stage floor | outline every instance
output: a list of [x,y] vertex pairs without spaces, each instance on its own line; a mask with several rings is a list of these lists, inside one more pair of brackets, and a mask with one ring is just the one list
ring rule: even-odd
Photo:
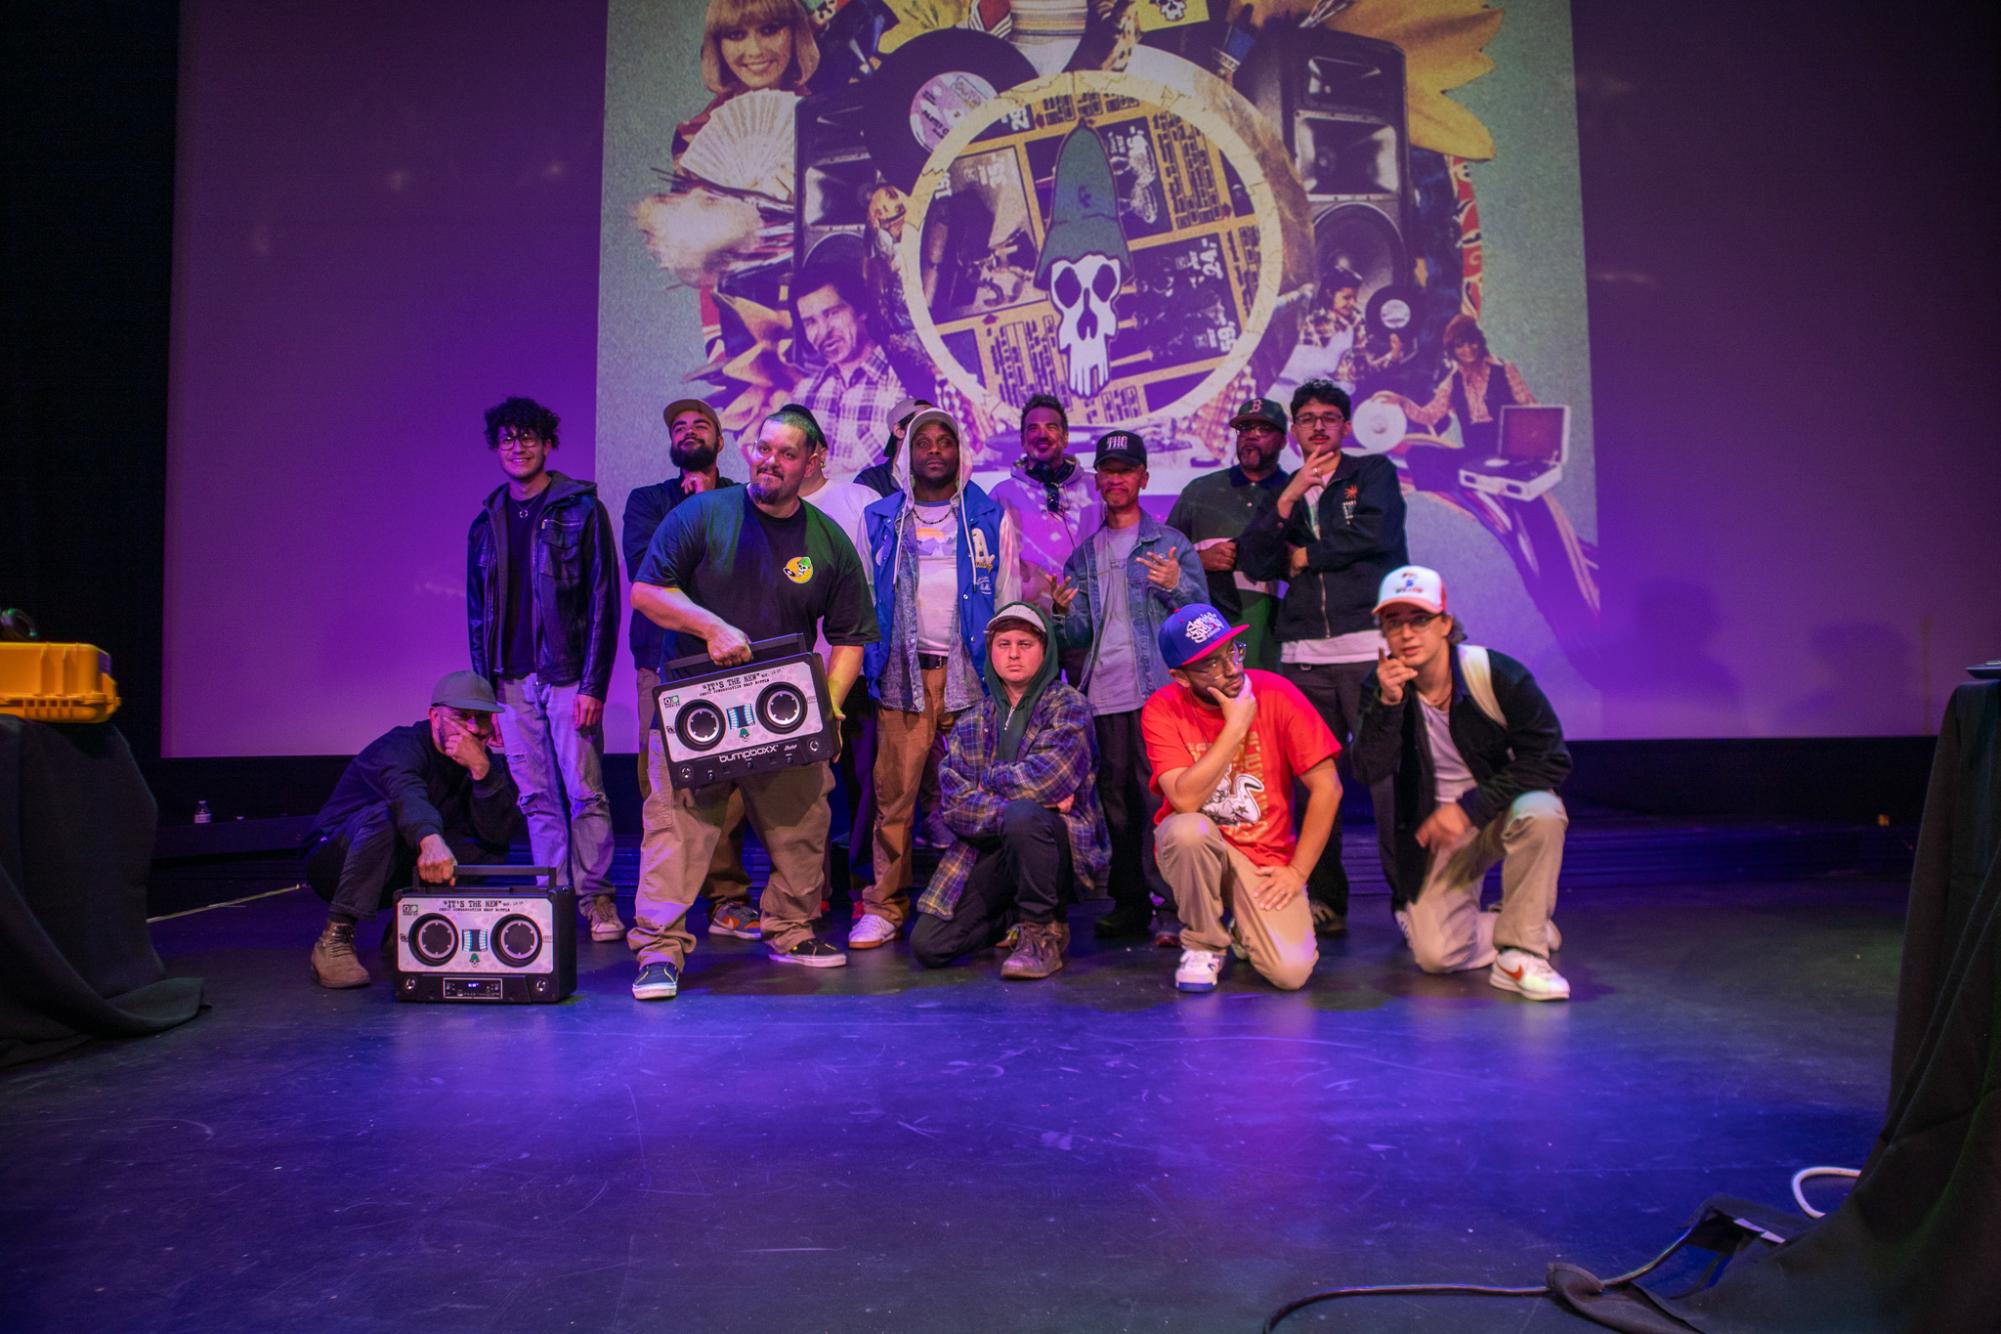
[[[1484,973],[1427,979],[1412,968],[1381,897],[1357,897],[1351,935],[1328,946],[1306,992],[1279,995],[1238,962],[1211,996],[1174,993],[1171,951],[1095,947],[1082,919],[1071,964],[1049,982],[1001,985],[992,954],[925,974],[899,945],[826,972],[774,966],[755,942],[704,941],[674,1002],[635,1004],[624,946],[582,944],[580,995],[555,1009],[399,1006],[384,985],[335,994],[311,985],[305,961],[323,906],[301,891],[159,923],[155,936],[172,972],[205,976],[213,1010],[165,1036],[91,1047],[0,1075],[0,1325],[13,1329],[686,1330],[1248,1330],[1281,1302],[1328,1285],[1420,1281],[1532,1284],[1559,1257],[1608,1275],[1651,1257],[1715,1191],[1785,1205],[1791,1172],[1808,1164],[1861,1164],[1883,1111],[1905,884],[1873,879],[1582,888],[1561,903],[1570,1004],[1537,1005],[1491,989]],[[1416,1330],[1590,1328],[1546,1303],[1458,1298],[1367,1299],[1308,1309],[1283,1326]]]

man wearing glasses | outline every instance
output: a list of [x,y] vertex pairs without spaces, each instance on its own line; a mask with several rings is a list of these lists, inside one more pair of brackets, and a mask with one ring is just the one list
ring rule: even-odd
[[310,956],[311,972],[320,986],[337,989],[365,986],[371,979],[353,951],[356,925],[375,913],[397,886],[409,883],[413,872],[426,883],[451,883],[458,863],[502,861],[520,821],[516,788],[504,759],[491,752],[501,744],[494,716],[502,710],[488,682],[475,672],[457,671],[438,680],[426,719],[390,730],[363,749],[347,766],[304,843],[306,880],[329,905],[328,918]]
[[[1371,612],[1382,576],[1409,561],[1405,533],[1405,507],[1396,470],[1387,457],[1346,455],[1341,447],[1349,432],[1349,394],[1328,379],[1302,383],[1292,398],[1292,434],[1305,459],[1270,505],[1260,510],[1237,545],[1238,567],[1250,580],[1289,580],[1274,628],[1280,644],[1280,672],[1311,702],[1337,738],[1347,742],[1356,726],[1363,682],[1375,665],[1382,642]],[[1331,936],[1345,932],[1349,886],[1342,864],[1338,818],[1323,855],[1311,870],[1309,896],[1316,932]],[[1378,834],[1386,869],[1390,858],[1386,824],[1378,818]]]
[[[1317,960],[1317,945],[1305,888],[1331,834],[1341,792],[1333,761],[1341,746],[1309,702],[1282,676],[1244,668],[1243,626],[1232,627],[1214,607],[1197,603],[1173,613],[1158,631],[1159,648],[1172,682],[1148,698],[1141,723],[1156,788],[1163,801],[1156,841],[1160,870],[1174,892],[1182,925],[1176,987],[1185,991],[1213,991],[1233,945],[1239,946],[1259,974],[1281,990],[1303,987]],[[1308,795],[1296,838],[1292,821],[1295,783]]]
[[[1463,643],[1464,634],[1447,610],[1445,586],[1436,570],[1407,565],[1384,578],[1375,611],[1388,646],[1364,687],[1352,763],[1359,778],[1392,787],[1391,806],[1378,808],[1378,820],[1395,832],[1394,903],[1420,969],[1441,973],[1488,967],[1491,985],[1537,1001],[1568,1000],[1569,984],[1548,962],[1561,940],[1552,921],[1568,816],[1556,791],[1572,767],[1559,721],[1528,669],[1510,657]],[[1479,894],[1485,874],[1498,860],[1503,866],[1499,914],[1480,911]]]
[[557,868],[558,883],[573,888],[594,940],[617,940],[623,933],[608,880],[614,847],[611,814],[602,779],[602,714],[617,646],[619,570],[611,523],[594,485],[548,469],[548,456],[558,445],[558,417],[533,399],[512,397],[485,413],[485,437],[507,481],[488,496],[468,535],[467,607],[472,669],[492,682],[507,712],[506,745],[536,864]]

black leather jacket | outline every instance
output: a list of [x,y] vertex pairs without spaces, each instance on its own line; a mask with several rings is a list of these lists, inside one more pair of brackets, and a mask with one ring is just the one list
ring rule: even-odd
[[[596,497],[596,486],[552,471],[531,554],[537,676],[550,685],[579,684],[579,694],[605,700],[616,651],[619,610],[617,553],[608,512]],[[494,681],[500,665],[505,598],[507,486],[491,492],[468,534],[467,609],[472,669]]]

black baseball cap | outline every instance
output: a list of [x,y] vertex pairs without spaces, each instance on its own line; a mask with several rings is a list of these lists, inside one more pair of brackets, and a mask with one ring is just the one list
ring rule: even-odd
[[1288,421],[1285,411],[1276,401],[1268,398],[1255,398],[1244,401],[1238,408],[1230,423],[1232,429],[1240,429],[1253,422],[1261,422],[1269,425],[1282,433],[1287,429]]
[[1134,467],[1144,467],[1147,463],[1146,445],[1142,437],[1132,431],[1122,430],[1112,430],[1098,437],[1095,449],[1095,465],[1101,465],[1109,461],[1122,461]]

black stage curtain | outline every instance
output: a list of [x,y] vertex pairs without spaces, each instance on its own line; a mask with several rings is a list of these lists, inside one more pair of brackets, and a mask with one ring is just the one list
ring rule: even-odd
[[200,979],[166,978],[146,924],[146,888],[155,834],[157,809],[123,736],[112,725],[53,726],[0,715],[0,1067],[52,1054],[96,1037],[129,1037],[156,1033],[194,1017],[203,1005]]
[[1782,1246],[1730,1266],[1712,1289],[1678,1300],[1651,1293],[1652,1307],[1622,1292],[1565,1291],[1571,1305],[1602,1325],[1639,1333],[1691,1329],[1710,1334],[1821,1330],[1963,1331],[1994,1329],[2001,1318],[2001,1103],[1994,1094],[2001,1079],[2001,682],[1961,686],[1950,702],[1936,752],[1917,851],[1901,966],[1888,1115],[1850,1194],[1840,1207]]

